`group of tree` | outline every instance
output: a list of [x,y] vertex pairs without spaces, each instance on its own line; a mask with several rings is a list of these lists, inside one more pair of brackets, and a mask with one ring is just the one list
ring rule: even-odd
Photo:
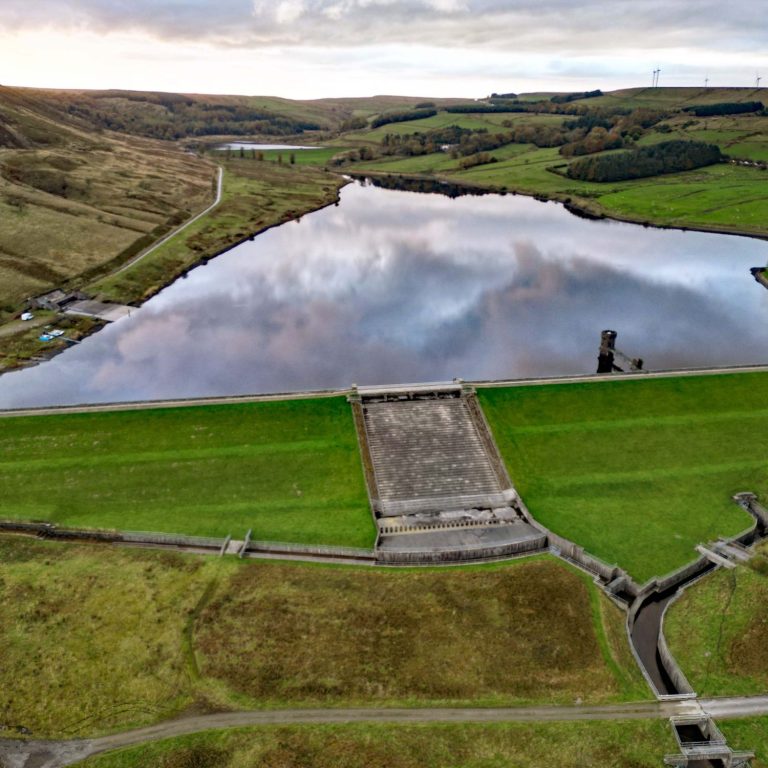
[[380,114],[371,121],[371,127],[375,128],[392,123],[402,122],[427,118],[437,114],[437,110],[433,107],[414,109],[403,111],[391,112]]
[[556,104],[562,104],[571,102],[581,100],[599,97],[603,95],[603,92],[599,89],[594,89],[596,90],[581,92],[576,92],[552,96],[550,100]]
[[85,120],[96,127],[155,138],[171,140],[197,136],[226,135],[238,136],[251,135],[292,135],[322,128],[317,123],[250,106],[246,101],[236,102],[212,101],[173,94],[148,94],[118,93],[106,91],[84,96],[69,104],[68,111],[72,116]]
[[463,158],[459,163],[459,167],[463,169],[468,169],[476,166],[494,163],[498,162],[498,159],[487,152],[482,152]]
[[720,162],[724,158],[718,146],[697,141],[673,140],[624,152],[591,156],[573,162],[568,166],[567,175],[571,178],[587,181],[602,182],[611,182],[659,175],[663,174],[690,170]]
[[683,111],[692,113],[698,117],[705,117],[723,115],[730,115],[763,111],[765,107],[761,101],[749,101],[745,102],[728,102],[709,104],[692,105],[684,108]]
[[542,148],[560,147],[561,154],[566,157],[585,155],[630,146],[649,128],[665,117],[665,112],[641,108],[634,110],[621,110],[597,109],[560,124],[507,120],[502,123],[503,131],[491,132],[487,129],[469,129],[453,125],[434,130],[404,134],[389,133],[384,136],[379,152],[383,155],[415,156],[429,154],[447,146],[454,157],[466,157],[477,153],[491,151],[510,143],[529,144]]

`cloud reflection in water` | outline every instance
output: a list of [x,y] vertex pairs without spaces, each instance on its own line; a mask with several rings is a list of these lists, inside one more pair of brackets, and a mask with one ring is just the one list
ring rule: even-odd
[[468,378],[526,377],[593,372],[601,328],[618,329],[620,347],[655,368],[765,361],[767,292],[751,279],[747,267],[767,262],[766,243],[745,238],[645,229],[632,225],[576,219],[559,206],[511,196],[448,198],[354,186],[344,189],[341,204],[273,230],[190,273],[136,312],[40,367],[0,377],[1,407],[298,390],[372,383]]

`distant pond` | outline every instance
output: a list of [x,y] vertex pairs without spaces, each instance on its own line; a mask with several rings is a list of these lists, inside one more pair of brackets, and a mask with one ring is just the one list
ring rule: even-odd
[[239,149],[260,151],[273,150],[303,150],[318,149],[322,147],[312,146],[291,145],[283,144],[265,144],[249,142],[233,142],[217,145],[216,149],[221,150],[241,150]]
[[618,222],[585,220],[572,215],[560,205],[513,195],[449,196],[390,190],[354,183],[342,190],[341,203],[271,230],[188,274],[131,314],[43,365],[0,376],[0,407],[288,391],[365,384],[444,380],[453,378],[490,379],[589,373],[595,370],[601,329],[618,330],[618,347],[653,369],[766,362],[768,358],[768,292],[751,278],[748,268],[768,262],[768,243],[749,238],[647,228]]

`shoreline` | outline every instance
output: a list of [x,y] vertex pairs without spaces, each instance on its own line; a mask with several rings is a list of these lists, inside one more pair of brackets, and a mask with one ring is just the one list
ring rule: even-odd
[[[140,300],[126,301],[127,306],[139,308],[177,281],[186,277],[191,271],[205,265],[212,260],[272,229],[294,221],[298,221],[304,216],[324,209],[340,202],[340,191],[352,180],[342,179],[342,183],[337,187],[334,199],[281,221],[273,222],[243,237],[219,250],[214,253],[200,256],[181,271],[169,276]],[[42,350],[36,358],[27,360],[13,367],[0,369],[0,377],[40,365],[69,350],[72,344],[63,347],[47,350]],[[80,343],[110,324],[103,322],[85,332],[76,340]],[[144,255],[170,237],[166,235],[148,248]],[[186,227],[191,222],[187,222],[182,228]],[[126,268],[121,266],[118,271]]]
[[369,171],[363,173],[348,171],[347,175],[356,180],[368,178],[431,182],[451,185],[480,193],[504,195],[519,195],[532,198],[542,202],[555,202],[564,206],[569,212],[578,217],[596,221],[605,220],[631,224],[645,228],[699,232],[706,234],[716,234],[751,238],[768,242],[768,233],[760,233],[713,226],[697,225],[676,225],[657,223],[648,220],[638,219],[611,213],[601,210],[595,211],[586,204],[575,199],[570,195],[563,195],[559,193],[542,193],[506,186],[482,185],[457,179],[451,176],[420,174],[405,174],[382,171]]
[[[127,305],[139,308],[180,279],[184,278],[193,270],[274,228],[300,219],[304,216],[340,203],[340,191],[353,181],[362,181],[366,179],[384,179],[396,181],[429,182],[448,185],[476,194],[519,195],[532,198],[541,202],[554,202],[560,204],[572,215],[594,221],[613,221],[654,229],[688,231],[751,238],[768,242],[768,235],[740,230],[731,230],[717,227],[659,224],[591,209],[588,204],[566,195],[533,192],[504,186],[481,185],[443,175],[390,173],[385,171],[354,172],[351,168],[337,174],[341,180],[333,199],[317,207],[308,209],[295,216],[265,226],[245,236],[213,253],[200,256],[179,272],[169,276],[140,300],[127,301]],[[43,352],[35,359],[31,359],[11,368],[0,369],[0,377],[44,363],[69,350],[71,345]],[[145,250],[145,255],[181,232],[191,221],[184,224],[175,234],[164,236]],[[108,325],[104,323],[85,331],[77,342],[81,342]],[[753,274],[756,281],[768,289],[768,280]],[[216,204],[192,219],[200,218],[214,208]],[[117,269],[117,273],[130,267],[133,263],[129,263]],[[440,194],[440,190],[436,189],[423,194]]]

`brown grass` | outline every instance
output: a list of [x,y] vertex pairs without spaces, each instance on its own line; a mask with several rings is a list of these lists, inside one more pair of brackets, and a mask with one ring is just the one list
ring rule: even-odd
[[[636,668],[625,669],[622,654],[611,655],[601,638],[607,619],[595,623],[589,599],[603,599],[583,576],[547,557],[492,567],[437,571],[405,571],[251,562],[94,545],[61,544],[0,535],[0,729],[26,728],[35,738],[85,736],[153,723],[187,711],[199,712],[280,705],[465,704],[470,705],[647,699],[647,690]],[[609,620],[620,624],[620,614],[609,607]]]
[[[222,681],[254,703],[297,701],[302,703],[467,701],[484,702],[603,700],[621,697],[624,691],[603,656],[591,615],[590,586],[577,574],[551,559],[537,559],[498,569],[397,572],[346,570],[317,571],[284,565],[256,566],[239,571],[224,592],[203,612],[197,627],[196,638],[203,674]],[[629,695],[644,696],[640,685]]]

